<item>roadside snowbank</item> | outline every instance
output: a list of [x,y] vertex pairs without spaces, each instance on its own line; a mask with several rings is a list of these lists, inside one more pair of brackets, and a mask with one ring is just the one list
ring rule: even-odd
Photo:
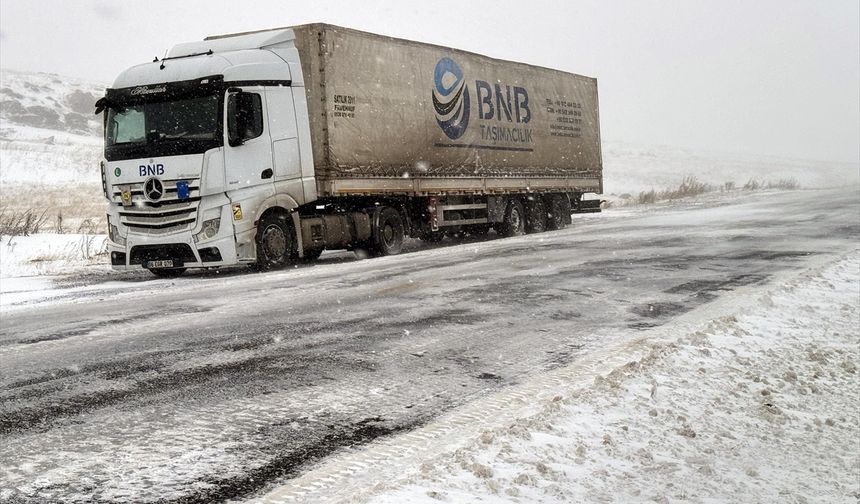
[[402,503],[407,502],[856,502],[860,494],[860,417],[858,413],[860,350],[860,250],[837,261],[767,287],[739,290],[737,298],[689,313],[689,318],[609,347],[605,353],[469,405],[419,429],[328,461],[262,498],[259,502],[310,502],[323,495],[330,502]]
[[69,274],[98,265],[104,265],[109,261],[106,257],[106,236],[86,234],[38,234],[29,236],[0,236],[0,278],[5,279],[12,277],[29,277],[41,275]]
[[409,476],[389,485],[370,502],[621,502],[645,501],[668,502],[683,500],[725,502],[856,502],[860,494],[860,418],[858,414],[860,350],[858,335],[860,324],[860,257],[856,253],[814,276],[809,275],[759,297],[746,313],[717,319],[702,330],[667,344],[655,345],[647,355],[595,381],[593,386],[581,391],[564,391],[537,414],[507,426],[486,430],[471,444],[421,464]]
[[58,278],[70,278],[75,275],[89,275],[95,272],[109,272],[110,268],[106,250],[107,237],[103,235],[81,234],[51,234],[44,233],[28,236],[0,236],[0,311],[6,311],[12,305],[30,300],[52,298],[59,295],[55,283]]

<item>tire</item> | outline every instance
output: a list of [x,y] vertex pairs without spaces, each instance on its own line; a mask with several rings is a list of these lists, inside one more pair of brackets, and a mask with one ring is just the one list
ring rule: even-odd
[[402,218],[399,212],[393,208],[389,207],[383,207],[376,212],[373,224],[372,232],[371,255],[378,256],[382,256],[395,255],[399,254],[402,248],[404,237],[404,227]]
[[564,216],[564,207],[562,199],[562,196],[554,195],[548,198],[547,230],[558,230],[566,227],[566,222]]
[[523,234],[525,222],[525,215],[523,205],[517,199],[511,199],[508,204],[505,211],[503,222],[496,224],[495,229],[502,237],[511,237]]
[[289,215],[284,213],[272,213],[265,216],[258,224],[256,237],[257,269],[264,271],[283,268],[292,262],[294,240],[292,233],[292,226],[288,223]]
[[539,195],[535,195],[532,199],[527,201],[525,214],[526,218],[525,225],[525,232],[530,234],[544,232],[547,227],[547,212],[543,197]]
[[169,269],[161,268],[156,268],[148,270],[155,276],[161,278],[175,278],[181,276],[186,270],[186,268],[173,268]]

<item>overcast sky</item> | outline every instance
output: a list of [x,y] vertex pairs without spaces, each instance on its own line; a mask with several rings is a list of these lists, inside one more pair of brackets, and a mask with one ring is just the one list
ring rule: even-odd
[[812,159],[860,162],[860,3],[856,0],[711,0],[479,1],[308,1],[268,0],[240,1],[116,0],[0,0],[0,64],[5,68],[51,72],[110,83],[123,68],[161,56],[172,45],[210,35],[322,21],[388,35],[450,46],[490,55],[598,77],[602,131],[605,139],[731,152],[743,152]]

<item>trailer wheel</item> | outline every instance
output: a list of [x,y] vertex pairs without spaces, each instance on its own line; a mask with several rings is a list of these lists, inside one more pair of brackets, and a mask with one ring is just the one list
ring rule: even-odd
[[169,269],[161,268],[152,268],[154,269],[149,269],[150,273],[160,278],[175,278],[181,276],[186,270],[186,268],[173,268]]
[[543,198],[537,194],[534,198],[529,200],[526,205],[526,211],[525,232],[530,234],[544,232],[547,227],[547,213]]
[[523,205],[517,199],[511,199],[506,208],[503,221],[495,225],[496,230],[502,237],[510,237],[523,234],[525,221]]
[[393,208],[389,207],[384,207],[377,211],[373,225],[371,254],[377,256],[396,255],[400,253],[402,247],[404,236],[404,227],[402,218],[399,212]]
[[547,222],[547,228],[550,230],[556,230],[563,229],[566,225],[564,214],[564,206],[560,196],[554,195],[549,198]]
[[271,213],[261,219],[258,225],[256,237],[257,253],[257,268],[261,270],[270,270],[284,267],[290,263],[293,250],[293,237],[287,214]]

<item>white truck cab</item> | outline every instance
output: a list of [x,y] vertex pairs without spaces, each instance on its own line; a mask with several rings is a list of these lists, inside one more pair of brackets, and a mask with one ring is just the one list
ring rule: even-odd
[[317,199],[305,93],[292,30],[285,30],[176,46],[165,59],[133,67],[122,73],[97,106],[105,110],[105,158],[102,163],[103,186],[108,199],[111,263],[118,270],[147,268],[158,274],[173,275],[188,267],[212,267],[256,262],[255,226],[266,209],[277,207],[289,210]]

